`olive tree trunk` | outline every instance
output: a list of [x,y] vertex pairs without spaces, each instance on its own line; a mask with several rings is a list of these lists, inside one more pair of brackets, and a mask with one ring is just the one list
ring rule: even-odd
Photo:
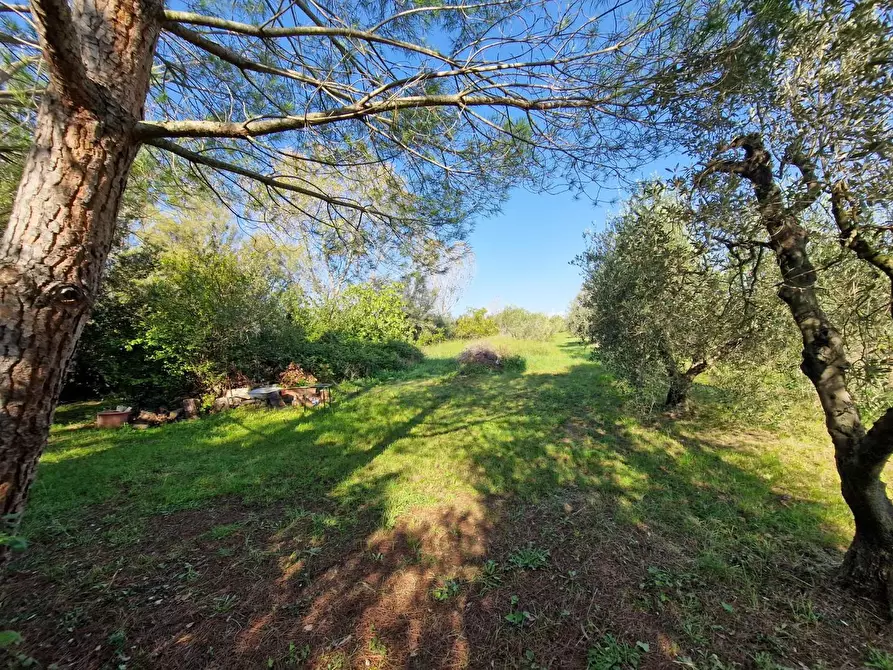
[[778,295],[787,306],[801,334],[803,345],[801,369],[813,384],[822,406],[827,429],[833,443],[842,494],[853,514],[856,531],[841,568],[841,576],[848,585],[882,598],[893,616],[893,505],[888,498],[881,474],[893,451],[893,408],[889,409],[869,430],[865,429],[856,404],[847,387],[846,374],[848,364],[843,338],[822,309],[815,289],[816,272],[808,253],[808,234],[799,221],[799,215],[815,198],[816,181],[809,165],[799,164],[807,194],[788,206],[772,173],[770,156],[759,137],[747,136],[732,144],[745,150],[744,161],[726,161],[715,168],[743,175],[751,182],[755,190],[762,222],[765,227],[783,279]]
[[668,346],[662,344],[661,351],[670,382],[664,404],[664,409],[671,417],[679,417],[689,409],[689,394],[695,380],[700,375],[706,371],[713,365],[727,357],[746,340],[746,336],[741,335],[716,346],[711,353],[695,360],[685,371],[681,370]]
[[687,412],[689,408],[689,393],[696,377],[706,370],[709,366],[708,361],[699,361],[691,366],[685,372],[681,372],[674,367],[670,374],[670,382],[664,405],[664,410],[674,416],[679,416]]
[[5,523],[0,531],[12,534],[18,525],[41,452],[44,448],[66,369],[98,289],[102,269],[113,240],[117,214],[129,171],[140,145],[133,131],[142,114],[158,32],[160,6],[144,0],[97,0],[86,5],[78,0],[34,0],[32,7],[51,81],[39,110],[33,145],[27,159],[11,215],[0,245],[0,512]]

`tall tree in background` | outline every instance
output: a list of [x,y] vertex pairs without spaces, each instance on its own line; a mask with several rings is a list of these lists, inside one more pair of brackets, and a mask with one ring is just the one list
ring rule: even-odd
[[[650,78],[684,46],[674,36],[676,28],[697,17],[674,15],[675,6],[646,2],[551,3],[504,0],[449,5],[304,1],[235,4],[186,3],[182,11],[166,9],[160,0],[34,0],[28,5],[3,4],[5,47],[30,63],[41,105],[34,118],[33,142],[0,249],[0,513],[15,528],[44,445],[66,367],[97,291],[129,172],[140,146],[186,162],[225,198],[260,183],[275,197],[305,196],[324,203],[326,219],[356,227],[371,219],[386,225],[396,237],[411,237],[421,226],[442,230],[445,237],[462,235],[475,215],[494,210],[510,185],[523,180],[536,188],[558,179],[573,185],[626,165],[633,155],[630,122],[641,115]],[[408,195],[393,203],[365,199],[362,189],[344,189],[352,195],[334,195],[314,180],[315,168],[337,170],[375,163],[389,164]],[[282,164],[295,161],[304,169],[283,173]]]

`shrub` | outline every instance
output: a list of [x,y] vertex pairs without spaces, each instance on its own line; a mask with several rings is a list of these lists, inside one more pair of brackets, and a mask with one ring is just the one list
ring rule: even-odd
[[228,231],[202,228],[198,232],[187,230],[173,243],[147,244],[122,252],[112,261],[107,282],[80,346],[69,379],[70,388],[85,396],[114,392],[139,405],[157,405],[251,383],[279,381],[285,385],[361,378],[401,370],[421,360],[421,351],[407,342],[412,334],[397,285],[365,284],[352,286],[337,298],[319,306],[311,305],[270,254],[230,240]]
[[328,382],[348,379],[352,380],[371,377],[381,373],[394,372],[406,369],[422,360],[422,352],[416,347],[403,341],[373,342],[342,339],[338,334],[328,334],[318,341],[301,343],[301,352],[296,352],[295,360],[301,361],[302,368],[309,371],[319,379]]
[[426,346],[440,343],[445,341],[448,339],[446,331],[439,330],[437,331],[426,331],[418,335],[416,342],[419,346]]
[[555,335],[566,329],[565,320],[560,316],[551,316],[541,313],[532,312],[519,307],[509,306],[496,314],[492,317],[501,333],[517,339],[547,341],[553,339]]
[[454,331],[454,337],[458,339],[470,339],[486,337],[497,334],[499,329],[494,319],[487,315],[487,311],[484,307],[479,309],[472,309],[462,316],[457,319]]
[[408,316],[401,285],[393,283],[370,283],[351,286],[342,293],[320,306],[301,309],[301,314],[307,321],[308,333],[312,339],[327,333],[337,333],[345,339],[375,342],[396,341],[411,341],[413,334],[413,326]]

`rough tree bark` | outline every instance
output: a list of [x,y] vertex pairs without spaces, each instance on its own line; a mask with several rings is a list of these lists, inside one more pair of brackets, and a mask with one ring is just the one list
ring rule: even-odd
[[706,370],[710,365],[705,359],[694,364],[682,373],[674,364],[669,370],[670,383],[664,405],[664,410],[672,416],[680,416],[689,410],[689,393],[696,377]]
[[747,336],[740,336],[727,341],[716,347],[712,353],[694,361],[687,370],[682,372],[669,348],[665,344],[661,349],[670,382],[664,405],[665,411],[672,417],[682,416],[689,408],[689,393],[695,379],[713,365],[727,356],[743,343]]
[[96,294],[102,269],[112,242],[119,205],[128,174],[139,147],[134,130],[143,113],[153,55],[160,28],[161,3],[156,0],[74,0],[32,0],[32,7],[51,81],[39,111],[33,146],[29,153],[9,223],[0,243],[0,512],[5,522],[0,531],[12,534],[16,529],[47,435],[67,365]]
[[855,403],[847,387],[846,374],[848,363],[842,336],[822,310],[815,287],[816,271],[808,256],[808,233],[800,223],[800,215],[818,196],[820,185],[809,162],[792,157],[803,176],[804,192],[788,204],[772,173],[771,157],[760,137],[751,135],[737,139],[728,147],[744,149],[744,160],[723,160],[712,163],[707,170],[739,174],[748,180],[754,188],[760,215],[783,278],[779,296],[788,307],[801,334],[803,345],[801,369],[813,384],[822,405],[827,429],[833,443],[842,493],[853,514],[856,531],[841,568],[841,576],[848,585],[882,598],[893,616],[893,508],[881,477],[884,466],[893,453],[893,407],[866,431]]

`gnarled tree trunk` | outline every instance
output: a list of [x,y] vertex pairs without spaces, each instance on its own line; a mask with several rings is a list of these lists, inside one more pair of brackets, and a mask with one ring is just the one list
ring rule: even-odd
[[6,523],[3,532],[15,532],[47,435],[67,365],[98,289],[101,272],[112,242],[119,205],[129,171],[140,145],[133,131],[142,114],[154,50],[158,35],[160,4],[138,0],[114,0],[67,4],[67,0],[36,0],[32,3],[51,80],[39,111],[33,146],[28,156],[10,220],[0,244],[0,511]]
[[670,374],[670,383],[664,405],[665,411],[674,416],[681,415],[688,411],[689,405],[689,394],[695,378],[707,369],[709,365],[707,361],[699,361],[690,366],[685,372],[681,372],[674,366]]
[[884,482],[880,479],[883,469],[893,450],[893,408],[890,408],[872,427],[868,432],[857,439],[848,438],[839,449],[835,441],[836,462],[841,479],[842,493],[854,516],[856,532],[841,568],[842,578],[851,586],[870,590],[884,597],[893,618],[893,505],[887,495]]
[[714,169],[740,174],[751,182],[755,190],[762,222],[766,229],[783,278],[779,296],[788,307],[801,334],[803,345],[801,369],[813,384],[822,405],[828,432],[833,442],[842,493],[854,517],[856,532],[841,568],[841,577],[849,585],[884,599],[893,616],[893,507],[880,478],[885,464],[893,453],[893,407],[866,432],[855,403],[847,387],[846,376],[848,365],[843,338],[821,308],[815,288],[816,272],[808,256],[808,233],[799,223],[799,215],[816,197],[817,182],[809,165],[795,162],[803,173],[806,193],[788,206],[773,176],[770,157],[759,137],[749,136],[735,141],[732,146],[745,149],[744,161],[725,161],[712,165]]
[[727,341],[716,347],[712,353],[694,361],[684,372],[680,369],[674,357],[666,345],[661,346],[661,350],[670,383],[664,405],[664,409],[670,416],[677,417],[687,412],[689,405],[689,394],[695,379],[717,362],[721,360],[735,350],[746,339],[743,335]]

